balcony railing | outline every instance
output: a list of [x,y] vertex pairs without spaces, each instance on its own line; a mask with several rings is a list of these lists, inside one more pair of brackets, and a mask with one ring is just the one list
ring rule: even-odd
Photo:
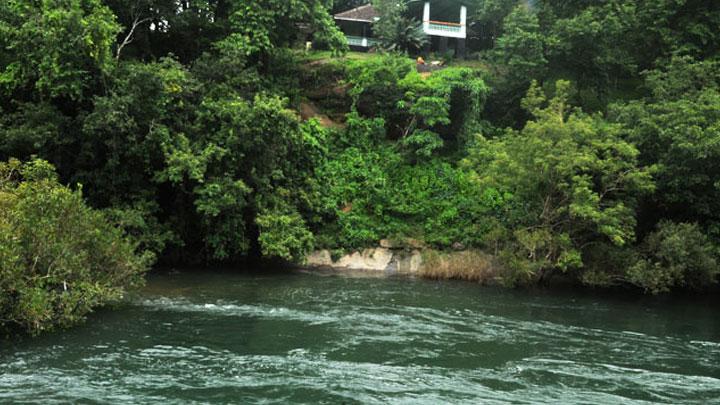
[[466,34],[466,29],[465,25],[457,23],[438,21],[434,21],[430,20],[428,21],[424,21],[423,27],[425,33],[429,35],[444,36],[461,38],[465,38]]
[[367,47],[371,47],[379,43],[376,39],[372,38],[353,36],[346,35],[346,38],[350,46]]
[[445,22],[433,21],[428,21],[428,28],[432,30],[451,32],[457,33],[461,32],[461,28],[462,28],[461,24]]

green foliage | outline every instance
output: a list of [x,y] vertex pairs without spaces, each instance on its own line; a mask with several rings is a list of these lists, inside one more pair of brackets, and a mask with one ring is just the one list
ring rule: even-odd
[[373,5],[380,15],[380,19],[373,24],[373,30],[376,36],[381,39],[383,48],[390,51],[409,52],[414,52],[418,51],[428,42],[428,38],[422,29],[422,25],[417,21],[407,16],[408,4],[408,0],[373,0]]
[[376,244],[379,239],[390,237],[398,239],[411,238],[421,240],[438,247],[449,247],[455,243],[471,246],[482,244],[482,236],[488,229],[486,217],[498,214],[503,200],[490,192],[478,189],[467,172],[437,158],[423,159],[413,164],[409,163],[395,143],[384,139],[381,121],[362,119],[356,116],[349,116],[348,129],[336,135],[342,139],[350,139],[355,143],[340,140],[329,154],[331,158],[318,170],[319,182],[324,185],[322,205],[331,217],[319,231],[318,244],[323,247],[354,248]]
[[[116,77],[109,93],[95,98],[93,110],[83,118],[80,140],[81,144],[73,163],[73,183],[94,184],[88,195],[93,202],[104,207],[118,205],[129,200],[133,201],[150,198],[147,194],[152,193],[156,186],[151,176],[162,167],[162,145],[169,132],[182,131],[182,125],[186,118],[194,89],[197,85],[183,67],[173,59],[165,59],[152,64],[128,63],[119,66]],[[60,165],[62,171],[66,170],[64,166]]]
[[514,8],[504,21],[504,31],[502,36],[498,38],[497,43],[498,58],[509,70],[510,79],[522,82],[531,78],[542,77],[548,62],[544,56],[546,39],[540,31],[539,21],[536,15],[525,6],[521,5]]
[[[168,138],[163,144],[166,166],[157,176],[158,180],[171,182],[185,191],[182,198],[192,201],[202,226],[201,233],[209,256],[217,260],[236,259],[249,252],[255,219],[258,212],[278,206],[300,207],[307,204],[307,191],[312,192],[308,183],[316,160],[322,158],[323,152],[321,144],[323,133],[313,122],[301,126],[294,112],[285,108],[285,101],[277,97],[258,95],[251,101],[233,97],[204,101],[199,107],[191,136]],[[267,225],[266,232],[273,232],[277,227]]]
[[593,5],[583,9],[570,17],[558,19],[554,22],[549,40],[553,65],[567,72],[581,90],[587,87],[592,88],[599,97],[603,97],[612,84],[612,78],[619,78],[631,76],[637,73],[637,52],[634,52],[638,42],[637,37],[638,23],[636,19],[636,6],[632,3],[614,0],[603,4]]
[[379,58],[373,58],[368,60],[353,62],[348,68],[348,80],[352,87],[350,93],[353,98],[353,108],[365,116],[383,118],[390,125],[400,119],[396,110],[397,102],[403,97],[404,92],[400,85],[400,81],[414,70],[414,64],[411,59],[390,55],[384,55]]
[[477,126],[478,116],[483,106],[488,89],[478,73],[469,68],[448,68],[434,73],[428,77],[422,77],[412,66],[410,59],[394,56],[386,56],[377,59],[355,63],[349,70],[349,81],[353,87],[351,91],[354,101],[354,107],[365,117],[383,117],[389,137],[393,139],[402,139],[402,143],[407,147],[411,155],[430,156],[433,151],[442,147],[445,140],[454,141],[461,145],[465,143]]
[[521,109],[520,102],[533,79],[544,77],[548,62],[545,56],[548,39],[541,33],[537,15],[525,6],[521,5],[514,8],[510,14],[505,18],[503,35],[498,38],[496,49],[492,55],[491,61],[497,73],[489,79],[492,90],[489,98],[487,111],[491,118],[502,125],[515,126],[517,122],[522,122],[526,116],[526,112]]
[[142,285],[142,275],[153,257],[136,253],[136,245],[125,238],[121,229],[111,226],[102,214],[87,207],[79,191],[74,192],[59,184],[53,168],[47,162],[38,160],[23,164],[16,160],[0,164],[0,278],[0,330],[16,329],[35,334],[58,327],[65,327],[80,321],[94,308],[107,302],[121,297],[127,289]]
[[479,26],[479,31],[477,34],[482,44],[483,48],[492,48],[495,44],[495,40],[500,37],[504,30],[503,26],[507,16],[516,8],[520,0],[485,0],[480,3],[475,16],[476,25]]
[[49,157],[57,146],[67,141],[63,136],[64,132],[69,124],[69,119],[61,114],[56,107],[48,103],[18,103],[13,111],[3,113],[0,109],[0,156],[7,156],[11,154],[18,158],[29,158],[31,155],[41,153],[45,156]]
[[378,25],[383,24],[386,28],[378,28],[382,46],[386,51],[395,51],[413,53],[422,49],[429,41],[429,40],[423,29],[422,24],[415,20],[403,17],[400,17],[392,21],[388,21],[378,22]]
[[258,240],[262,250],[262,254],[267,257],[274,257],[296,262],[301,262],[305,256],[313,247],[314,239],[313,235],[308,229],[302,217],[297,213],[286,214],[274,212],[261,213],[256,220],[260,233]]
[[4,1],[0,7],[0,93],[7,97],[13,97],[25,101],[54,98],[66,98],[77,101],[82,100],[97,87],[102,76],[109,73],[112,67],[111,47],[120,28],[116,22],[113,14],[100,0],[72,0],[68,1],[50,0],[38,2],[16,1]]
[[432,156],[434,151],[442,147],[443,145],[443,141],[438,134],[428,130],[421,130],[414,130],[412,133],[401,140],[401,145],[419,158],[428,158]]
[[222,42],[226,47],[230,46],[236,49],[246,57],[267,52],[276,47],[287,46],[297,39],[295,35],[295,30],[285,29],[277,29],[277,27],[292,27],[299,23],[309,23],[315,31],[315,37],[328,45],[334,50],[341,53],[347,50],[347,43],[328,12],[323,1],[317,0],[254,0],[234,3],[229,19],[230,32]]
[[[416,239],[438,248],[465,246],[486,248],[506,265],[505,283],[512,284],[541,280],[550,270],[563,270],[591,285],[635,284],[652,292],[708,286],[717,278],[711,269],[720,241],[720,131],[720,13],[715,2],[696,0],[584,1],[470,1],[468,50],[492,49],[473,62],[448,61],[450,66],[420,75],[412,59],[391,54],[312,61],[290,49],[309,39],[341,56],[348,46],[327,10],[338,3],[322,0],[71,0],[7,1],[0,3],[0,159],[41,157],[57,167],[57,180],[47,164],[6,164],[0,207],[13,215],[0,216],[1,265],[20,274],[28,269],[51,268],[51,277],[29,275],[27,290],[12,283],[13,293],[0,295],[1,318],[10,320],[7,308],[20,308],[39,324],[10,321],[27,330],[71,322],[76,315],[54,315],[72,306],[82,312],[134,283],[136,276],[80,283],[102,273],[94,260],[109,262],[107,272],[141,268],[130,249],[156,254],[166,263],[233,262],[254,254],[297,262],[314,246],[340,250],[375,245],[381,238]],[[389,50],[415,52],[428,40],[413,20],[417,3],[380,0],[373,2],[383,16],[373,28]],[[71,249],[93,245],[83,233],[68,242],[61,222],[36,214],[41,204],[78,213],[68,225],[104,230],[95,253],[49,259],[27,259],[27,253],[52,248],[37,238],[19,243],[21,218],[28,217],[27,230]],[[328,118],[300,120],[296,111],[301,101],[312,100]],[[57,184],[86,184],[84,195],[103,215],[84,207],[80,196]],[[123,232],[135,241],[115,248],[127,253],[125,266],[108,246]],[[53,273],[57,262],[83,276],[77,280]]]
[[[708,62],[694,63],[687,59],[676,59],[665,69],[648,74],[648,85],[655,96],[647,100],[633,102],[613,108],[613,118],[625,125],[626,136],[639,146],[643,163],[657,165],[657,192],[651,198],[652,212],[648,213],[652,225],[661,218],[674,218],[678,221],[698,221],[712,236],[720,235],[719,198],[720,154],[720,89],[717,85],[718,68],[716,63]],[[689,78],[688,72],[694,72]]]
[[698,95],[707,89],[720,89],[720,60],[697,60],[688,56],[683,57],[673,57],[668,64],[662,66],[658,69],[646,72],[647,87],[651,90],[654,100],[671,100]]
[[472,151],[468,163],[478,172],[479,187],[489,187],[511,195],[520,212],[505,218],[509,230],[499,233],[507,238],[503,255],[508,266],[515,273],[509,276],[512,281],[530,281],[542,276],[546,270],[557,269],[565,271],[582,267],[582,248],[589,243],[601,241],[621,246],[634,242],[635,211],[637,196],[654,189],[649,173],[637,165],[638,152],[636,148],[622,139],[619,126],[610,124],[599,117],[586,115],[577,110],[571,110],[566,103],[569,82],[557,82],[555,97],[547,102],[538,88],[533,85],[524,104],[535,117],[521,132],[509,131],[503,138],[492,140],[480,139]]
[[693,289],[703,289],[715,282],[719,273],[716,251],[714,247],[696,224],[661,222],[656,231],[647,236],[640,249],[641,257],[636,264],[627,270],[628,281],[637,285],[654,294],[668,292],[673,288],[686,287]]

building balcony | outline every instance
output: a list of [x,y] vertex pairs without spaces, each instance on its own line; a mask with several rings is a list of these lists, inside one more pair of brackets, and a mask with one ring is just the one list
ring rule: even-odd
[[467,35],[466,22],[467,24],[467,9],[463,4],[460,8],[459,23],[440,21],[435,21],[431,19],[430,1],[426,1],[424,4],[423,13],[423,31],[428,35],[433,36],[448,37],[461,39],[465,39]]
[[464,24],[436,21],[423,21],[423,30],[427,35],[457,38],[466,38],[466,27]]

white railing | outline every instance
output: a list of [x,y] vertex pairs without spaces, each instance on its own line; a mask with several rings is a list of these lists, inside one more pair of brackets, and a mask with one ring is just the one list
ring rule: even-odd
[[453,23],[437,21],[424,21],[423,25],[423,29],[425,33],[429,35],[442,36],[452,37],[459,38],[466,38],[466,28],[464,24]]
[[379,42],[372,38],[363,37],[346,35],[346,38],[350,46],[366,47],[370,47],[375,45]]
[[467,20],[467,9],[464,5],[460,7],[460,14],[459,23],[455,23],[431,20],[430,7],[430,1],[425,1],[423,12],[423,31],[428,35],[434,36],[449,37],[465,39],[467,32],[466,26]]
[[431,30],[436,30],[450,32],[454,32],[458,33],[461,31],[461,27],[458,25],[453,25],[442,23],[433,22],[429,22],[427,27]]

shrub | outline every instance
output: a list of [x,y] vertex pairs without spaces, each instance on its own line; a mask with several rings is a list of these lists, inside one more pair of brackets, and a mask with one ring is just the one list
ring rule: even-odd
[[18,330],[35,334],[58,327],[65,327],[82,320],[92,309],[111,300],[121,298],[127,289],[141,285],[143,281],[142,275],[148,267],[151,256],[136,254],[136,245],[125,238],[121,229],[111,226],[103,214],[84,205],[81,191],[73,191],[59,184],[53,168],[48,162],[37,160],[23,165],[16,160],[0,164],[0,270],[0,331]]
[[487,140],[481,137],[471,150],[467,161],[478,174],[479,186],[498,190],[504,195],[508,195],[518,209],[502,220],[507,231],[499,233],[507,239],[502,253],[505,263],[515,273],[506,276],[511,284],[541,280],[548,270],[570,271],[583,268],[582,253],[588,246],[598,243],[608,243],[622,247],[635,241],[635,209],[638,197],[654,190],[649,171],[638,164],[638,150],[620,137],[620,127],[608,123],[598,116],[589,116],[566,105],[569,82],[558,81],[556,88],[556,96],[548,101],[537,86],[532,87],[523,103],[535,117],[522,131],[509,131],[503,138]]
[[717,259],[711,243],[696,224],[665,222],[659,224],[656,231],[647,236],[641,248],[641,259],[627,271],[627,280],[654,294],[666,292],[675,287],[686,287],[692,289],[702,289],[715,282],[720,271],[717,266]]
[[256,220],[260,233],[258,240],[264,256],[279,258],[292,261],[301,261],[304,257],[313,247],[313,235],[307,228],[305,223],[301,216],[296,212],[290,213],[268,212],[259,214]]

